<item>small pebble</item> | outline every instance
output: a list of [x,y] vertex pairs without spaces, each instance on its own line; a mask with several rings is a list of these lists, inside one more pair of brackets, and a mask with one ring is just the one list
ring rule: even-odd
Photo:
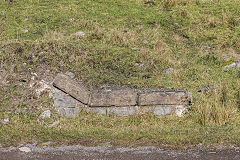
[[37,76],[37,73],[31,72],[32,75]]
[[211,49],[211,47],[207,45],[203,45],[204,48]]
[[49,110],[47,110],[42,113],[41,114],[39,117],[43,119],[50,118],[51,116],[51,111]]
[[28,147],[20,147],[19,150],[23,152],[27,152],[25,153],[31,152],[31,149]]
[[51,128],[59,124],[61,122],[58,120],[54,122],[47,127]]
[[138,67],[144,67],[144,63],[135,63],[135,66]]
[[223,69],[232,68],[240,68],[240,63],[238,62],[234,62],[230,64],[223,67]]
[[6,125],[7,124],[10,122],[9,118],[5,118],[1,120],[1,123]]
[[146,44],[149,42],[146,40],[144,40],[143,43]]
[[145,26],[141,25],[137,25],[136,27],[139,28],[143,28]]
[[216,91],[214,90],[218,89],[212,86],[203,86],[196,92],[201,93],[203,93],[204,94],[211,91]]
[[132,50],[139,50],[139,48],[132,48]]
[[85,33],[83,31],[79,31],[74,34],[77,36],[82,36],[80,37],[85,36]]
[[25,29],[21,31],[24,33],[27,33],[29,31]]
[[165,74],[169,74],[175,70],[172,68],[165,68],[167,69],[163,70],[164,75]]
[[174,26],[180,26],[179,23],[174,23]]
[[35,86],[36,82],[35,83],[34,79],[31,79],[29,82],[29,87],[32,88]]

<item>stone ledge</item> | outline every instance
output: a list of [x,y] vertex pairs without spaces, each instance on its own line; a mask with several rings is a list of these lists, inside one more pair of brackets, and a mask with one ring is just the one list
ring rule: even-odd
[[136,106],[132,106],[130,107],[109,107],[108,112],[109,115],[124,116],[129,116],[138,114],[138,107]]
[[185,91],[154,91],[148,90],[150,91],[145,91],[139,92],[138,105],[142,106],[151,105],[188,105],[191,103],[192,99],[192,98],[191,94]]
[[64,116],[70,117],[78,114],[82,110],[89,112],[94,112],[99,114],[108,115],[126,116],[138,114],[144,114],[150,112],[157,116],[170,115],[177,114],[175,115],[182,116],[192,101],[192,97],[191,93],[184,91],[153,90],[138,91],[125,87],[119,87],[115,86],[103,87],[96,90],[90,91],[85,87],[83,83],[78,83],[72,79],[68,76],[63,74],[58,74],[55,79],[53,84],[56,88],[55,96],[54,101],[54,105],[57,112]]
[[83,111],[97,113],[103,115],[107,115],[107,108],[105,107],[83,107],[82,109]]
[[172,115],[176,114],[178,116],[182,116],[185,112],[187,108],[187,106],[179,105],[158,105],[156,106],[134,106],[116,107],[86,107],[80,108],[84,111],[88,112],[92,112],[97,113],[103,115],[107,115],[124,116],[139,115],[148,113],[152,113],[156,116],[161,116]]
[[94,90],[92,91],[89,105],[92,106],[106,106],[104,107],[113,106],[133,106],[137,104],[137,94],[134,90],[124,87],[105,87],[98,90]]

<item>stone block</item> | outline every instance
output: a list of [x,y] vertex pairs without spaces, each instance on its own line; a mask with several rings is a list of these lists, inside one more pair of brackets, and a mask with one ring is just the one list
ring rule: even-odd
[[112,115],[121,116],[128,116],[137,114],[137,106],[129,106],[127,107],[109,107],[108,110],[108,114]]
[[90,102],[90,106],[101,106],[105,107],[114,106],[133,106],[137,104],[137,94],[134,90],[124,87],[104,87],[98,90],[94,90],[91,95]]
[[74,101],[77,101],[63,92],[59,90],[59,91],[56,90],[54,94],[54,107],[69,107],[71,108],[76,107],[76,102]]
[[157,116],[160,116],[171,115],[173,111],[173,107],[171,106],[156,106],[154,107],[153,108],[153,114]]
[[54,89],[54,95],[53,93],[54,101],[54,107],[65,107],[69,108],[80,107],[86,106],[84,104],[78,101],[62,91],[55,88]]
[[158,105],[160,106],[139,106],[138,109],[138,114],[143,114],[148,113],[146,112],[152,113],[157,116],[161,116],[170,115],[174,113],[174,105],[166,105],[168,106],[162,105]]
[[138,114],[144,114],[149,112],[152,113],[153,111],[154,106],[139,106],[138,109]]
[[139,93],[138,105],[140,106],[155,105],[188,105],[190,104],[192,100],[192,96],[190,93],[183,91],[145,91]]
[[78,83],[72,79],[68,76],[63,74],[58,74],[55,79],[53,83],[54,86],[65,92],[75,98],[81,102],[85,104],[88,104],[90,95],[90,91],[85,87],[83,83]]
[[76,116],[80,113],[81,109],[82,108],[72,108],[62,107],[58,107],[54,109],[61,115],[65,117],[72,117]]
[[83,107],[83,109],[82,107],[83,111],[90,112],[92,112],[103,115],[107,115],[107,108],[103,107]]

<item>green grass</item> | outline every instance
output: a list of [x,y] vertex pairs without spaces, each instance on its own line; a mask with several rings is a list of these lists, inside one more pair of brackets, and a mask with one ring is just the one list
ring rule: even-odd
[[[158,118],[150,114],[145,115],[128,117],[124,118],[120,117],[114,117],[91,114],[83,112],[77,117],[68,119],[59,117],[55,114],[51,119],[43,120],[39,120],[38,117],[30,114],[15,114],[11,116],[9,125],[2,126],[0,132],[0,142],[5,146],[16,145],[20,143],[30,143],[35,142],[40,143],[51,141],[56,145],[61,144],[79,144],[83,143],[87,145],[99,144],[109,142],[116,145],[127,146],[131,145],[135,146],[142,145],[152,145],[170,147],[183,148],[192,147],[200,144],[207,145],[213,145],[211,146],[222,144],[226,145],[239,144],[240,140],[238,136],[240,129],[238,125],[239,119],[234,123],[229,123],[223,126],[209,125],[203,126],[197,123],[191,118],[187,117],[183,118],[172,117]],[[48,128],[48,125],[56,120],[60,120],[60,123],[52,128]]]
[[[39,139],[43,140],[66,141],[73,142],[79,139],[87,138],[105,140],[135,142],[141,137],[147,142],[156,142],[172,146],[185,145],[194,145],[199,143],[210,144],[239,144],[237,123],[239,122],[239,89],[240,73],[239,69],[222,70],[223,66],[234,61],[240,61],[240,13],[239,9],[240,1],[234,0],[171,0],[155,1],[155,5],[145,4],[143,0],[94,0],[90,1],[82,0],[54,0],[50,1],[26,0],[17,0],[12,3],[0,0],[0,69],[8,70],[9,76],[5,79],[11,82],[9,86],[0,87],[0,114],[20,121],[12,122],[11,126],[1,126],[0,133],[0,143],[30,141]],[[150,115],[126,118],[96,116],[104,120],[93,125],[92,115],[84,114],[74,119],[60,119],[63,124],[62,129],[44,129],[44,124],[39,125],[36,118],[39,113],[39,108],[51,108],[51,100],[44,98],[39,100],[29,95],[26,88],[14,85],[19,75],[28,75],[33,71],[37,72],[41,70],[49,70],[53,76],[58,72],[70,70],[75,73],[79,79],[83,79],[91,87],[107,84],[124,85],[134,88],[158,88],[187,90],[193,93],[194,101],[187,117],[181,119],[175,118],[159,119]],[[211,86],[217,89],[204,95],[196,92],[203,86]],[[81,30],[87,34],[82,37],[78,37],[73,34]],[[175,70],[170,74],[164,74],[163,70],[170,67]],[[144,67],[137,67],[135,63],[143,63]],[[21,124],[25,126],[26,130],[20,129]],[[33,114],[34,119],[29,118],[28,114]],[[25,116],[15,116],[20,113]],[[23,30],[29,30],[25,34]],[[26,119],[30,122],[25,124]],[[158,128],[162,125],[164,129]],[[27,134],[26,138],[21,137]],[[73,127],[76,122],[77,127]],[[68,126],[73,126],[69,130]]]

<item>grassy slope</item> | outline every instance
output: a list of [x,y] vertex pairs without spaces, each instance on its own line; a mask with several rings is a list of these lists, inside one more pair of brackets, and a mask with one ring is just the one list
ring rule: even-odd
[[[159,119],[150,115],[126,118],[104,117],[84,114],[76,119],[67,120],[61,119],[62,129],[57,128],[53,129],[42,130],[46,122],[39,124],[34,116],[17,116],[11,113],[11,118],[16,120],[9,126],[3,126],[0,130],[0,143],[19,142],[27,132],[29,137],[21,141],[30,141],[34,139],[49,140],[62,140],[84,138],[107,139],[119,141],[136,141],[140,139],[144,142],[156,142],[173,145],[186,145],[202,143],[208,144],[221,142],[233,144],[239,144],[238,132],[240,128],[235,125],[239,123],[238,112],[238,98],[240,71],[235,69],[223,71],[222,66],[236,60],[240,60],[239,52],[240,40],[240,2],[235,0],[191,0],[172,0],[156,1],[156,5],[146,4],[141,0],[95,0],[91,1],[79,0],[38,1],[34,0],[16,0],[13,4],[0,0],[0,68],[11,70],[12,63],[16,74],[23,72],[29,68],[36,68],[44,64],[54,74],[56,72],[70,70],[77,74],[78,78],[86,80],[90,86],[106,84],[126,85],[130,87],[147,88],[183,89],[193,92],[194,103],[188,116],[182,119],[174,118]],[[1,116],[9,116],[3,109],[11,107],[9,102],[15,98],[11,95],[18,91],[14,88],[6,88],[0,89],[2,107]],[[211,92],[205,95],[197,93],[201,86],[216,86],[217,92]],[[87,34],[83,37],[77,37],[73,34],[81,29]],[[163,70],[169,67],[174,68],[174,72],[168,75],[163,74]],[[20,122],[27,128],[23,130],[18,127]],[[143,63],[144,67],[137,67],[135,63]],[[17,106],[23,106],[25,101],[21,101]],[[26,67],[22,67],[22,63],[27,63]],[[15,131],[21,130],[22,135]],[[69,126],[76,129],[69,130]],[[47,101],[42,103],[49,105]],[[92,121],[91,116],[96,117]],[[210,46],[210,49],[203,46]],[[27,33],[22,32],[27,29]],[[17,96],[21,100],[21,95]],[[37,125],[41,127],[31,127]]]

